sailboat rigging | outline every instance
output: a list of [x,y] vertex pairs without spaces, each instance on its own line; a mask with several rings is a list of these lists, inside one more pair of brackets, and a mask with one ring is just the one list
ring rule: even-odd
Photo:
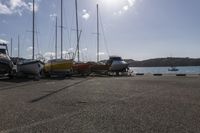
[[91,70],[90,69],[91,65],[87,63],[81,62],[80,59],[80,39],[82,31],[82,29],[79,34],[79,29],[78,14],[78,5],[77,0],[75,0],[75,4],[76,16],[76,35],[77,47],[76,51],[77,49],[77,54],[78,62],[75,62],[73,65],[73,69],[74,73],[80,74],[83,75],[89,75]]
[[44,63],[39,60],[35,60],[35,0],[31,1],[33,2],[32,7],[33,8],[32,15],[32,60],[24,60],[20,62],[18,62],[17,67],[17,69],[18,73],[28,75],[34,75],[35,78],[39,80],[41,76]]
[[70,60],[64,59],[63,58],[63,0],[61,0],[61,58],[59,59],[57,59],[57,16],[56,19],[56,24],[55,37],[56,35],[55,44],[55,59],[49,60],[46,64],[45,62],[44,70],[44,74],[48,77],[55,76],[53,75],[58,76],[63,76],[61,77],[69,76],[73,73],[72,72],[73,59],[68,59]]

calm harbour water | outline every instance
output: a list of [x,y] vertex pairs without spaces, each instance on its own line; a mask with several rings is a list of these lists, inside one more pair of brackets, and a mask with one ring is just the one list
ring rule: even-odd
[[133,72],[136,73],[146,73],[144,74],[148,73],[155,74],[155,73],[170,74],[184,74],[182,73],[187,74],[200,74],[200,66],[189,66],[185,67],[175,67],[179,69],[179,71],[169,71],[167,70],[171,67],[131,67],[131,70],[135,71]]

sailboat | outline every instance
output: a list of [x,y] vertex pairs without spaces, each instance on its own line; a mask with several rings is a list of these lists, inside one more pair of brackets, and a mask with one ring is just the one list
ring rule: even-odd
[[0,43],[0,76],[5,76],[7,74],[11,79],[13,75],[12,76],[13,64],[9,56],[8,55],[8,51],[7,44],[3,43]]
[[99,12],[98,3],[97,6],[97,63],[92,66],[91,68],[92,72],[115,72],[118,76],[119,74],[119,72],[126,72],[128,69],[128,63],[127,63],[119,56],[110,56],[108,61],[104,64],[100,63],[99,60]]
[[63,51],[62,49],[63,47],[63,29],[62,31],[63,25],[63,12],[62,14],[63,1],[61,0],[61,59],[57,59],[57,16],[56,19],[56,24],[55,39],[56,37],[55,42],[55,59],[49,60],[46,64],[45,62],[44,71],[45,76],[50,77],[54,75],[57,76],[61,76],[59,75],[66,77],[64,76],[69,76],[73,73],[72,72],[73,59],[68,59],[70,60],[65,59],[64,60],[62,55]]
[[91,72],[102,74],[107,74],[109,70],[111,65],[110,64],[106,64],[102,62],[99,62],[100,58],[99,53],[99,8],[97,3],[97,62],[96,63],[94,62],[90,64],[92,64],[91,68]]
[[77,0],[75,0],[76,17],[76,27],[77,43],[77,50],[78,62],[74,62],[73,66],[73,70],[74,74],[89,75],[91,70],[90,69],[91,65],[88,63],[80,62],[80,51],[79,49],[81,48],[79,46],[81,31],[79,35],[79,31],[78,16],[78,7]]
[[44,64],[43,62],[39,60],[35,60],[35,52],[34,54],[35,50],[35,0],[33,0],[33,13],[32,17],[33,17],[32,38],[33,38],[32,43],[33,47],[32,54],[32,59],[27,60],[23,60],[19,62],[18,61],[17,68],[17,72],[21,74],[29,75],[33,75],[36,79],[40,79],[42,72]]

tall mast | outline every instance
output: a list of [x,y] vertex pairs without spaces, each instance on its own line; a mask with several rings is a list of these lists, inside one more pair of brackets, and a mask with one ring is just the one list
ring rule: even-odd
[[77,40],[77,49],[78,63],[80,60],[80,54],[79,51],[80,53],[79,48],[80,50],[79,45],[79,31],[78,18],[78,10],[77,12],[78,9],[77,0],[75,0],[75,4],[76,14],[76,26]]
[[55,34],[55,59],[57,59],[57,15],[56,17],[56,21]]
[[61,0],[61,60],[63,57],[63,0]]
[[11,47],[11,51],[10,49],[11,52],[10,53],[12,58],[12,46],[13,48],[12,44],[13,46],[12,42],[13,42],[11,37],[11,43],[10,41]]
[[33,24],[32,29],[33,27],[32,32],[33,32],[32,35],[32,41],[33,49],[32,54],[32,58],[34,61],[35,53],[35,0],[33,0]]
[[18,34],[18,59],[20,56],[20,36]]
[[97,62],[99,62],[99,8],[97,3]]

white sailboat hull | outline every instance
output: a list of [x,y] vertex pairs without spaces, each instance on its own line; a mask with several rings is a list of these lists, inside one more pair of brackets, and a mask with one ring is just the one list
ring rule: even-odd
[[30,62],[23,63],[18,65],[18,72],[25,74],[32,75],[41,75],[42,70],[44,65],[39,61],[28,61]]

